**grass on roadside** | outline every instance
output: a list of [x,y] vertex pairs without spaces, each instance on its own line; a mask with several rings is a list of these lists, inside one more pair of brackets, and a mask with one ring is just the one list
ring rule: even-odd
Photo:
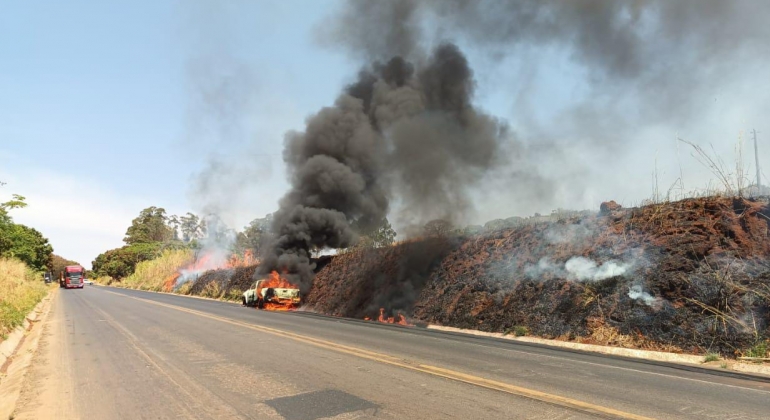
[[42,299],[50,289],[39,276],[31,270],[21,261],[14,259],[0,258],[0,338],[5,339],[8,333],[17,326],[22,324],[26,316]]
[[706,354],[704,358],[704,363],[712,362],[720,360],[720,355],[717,353],[710,352]]
[[93,280],[95,283],[107,286],[111,285],[114,281],[113,277],[107,276],[98,276],[100,277],[90,279]]
[[181,249],[177,250],[166,250],[158,257],[151,260],[140,262],[136,267],[134,273],[120,281],[120,286],[135,289],[157,291],[163,291],[164,285],[167,279],[176,273],[179,268],[189,263],[193,257],[193,251],[188,249]]
[[770,350],[770,346],[768,344],[770,340],[762,340],[759,341],[745,352],[744,356],[749,357],[763,358],[767,358]]
[[507,329],[504,331],[504,335],[507,335],[512,334],[516,337],[519,337],[526,336],[529,332],[527,327],[523,326],[514,326],[514,327]]

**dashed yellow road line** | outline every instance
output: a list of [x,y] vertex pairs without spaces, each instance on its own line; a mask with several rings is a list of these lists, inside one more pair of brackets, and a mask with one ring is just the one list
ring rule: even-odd
[[567,408],[598,416],[625,419],[646,420],[650,418],[570,398],[505,383],[440,367],[422,364],[399,358],[358,348],[277,329],[249,323],[192,309],[114,292],[107,290],[102,290],[105,292],[187,313],[273,335],[290,339],[333,351],[346,354],[365,359],[456,381],[488,389],[494,390]]

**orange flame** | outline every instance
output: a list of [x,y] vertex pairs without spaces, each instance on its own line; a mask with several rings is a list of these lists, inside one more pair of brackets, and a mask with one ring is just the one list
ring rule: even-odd
[[176,284],[177,279],[182,275],[178,272],[167,277],[164,283],[163,290],[165,292],[169,292],[173,291]]
[[259,259],[255,257],[251,250],[246,250],[243,255],[233,254],[226,258],[215,252],[205,252],[196,258],[191,262],[177,269],[177,272],[168,277],[164,282],[163,291],[169,292],[174,290],[180,277],[184,277],[185,280],[190,280],[190,276],[197,278],[198,275],[210,270],[229,269],[245,267],[251,266],[259,264]]
[[287,280],[283,277],[276,271],[272,271],[266,281],[262,283],[262,287],[275,288],[298,288],[298,286],[294,285]]
[[[410,324],[402,313],[398,313],[397,317],[385,317],[385,308],[380,308],[379,317],[378,315],[377,321],[381,323],[394,324],[405,326],[411,326],[414,324]],[[372,318],[366,317],[363,319],[368,321]]]
[[[262,283],[257,291],[258,294],[261,294],[261,290],[265,288],[281,288],[298,289],[299,287],[291,283],[276,271],[272,271],[267,279]],[[262,309],[270,311],[291,311],[296,310],[296,304],[292,300],[275,298],[273,301],[264,303]]]
[[235,254],[230,255],[227,259],[216,261],[214,259],[215,253],[211,252],[207,252],[201,255],[194,261],[179,270],[195,271],[203,271],[244,267],[258,264],[259,260],[253,254],[251,250],[246,250],[242,256]]
[[251,250],[246,250],[242,257],[237,254],[233,254],[229,257],[225,267],[221,268],[233,268],[244,267],[257,264],[258,260],[253,254]]

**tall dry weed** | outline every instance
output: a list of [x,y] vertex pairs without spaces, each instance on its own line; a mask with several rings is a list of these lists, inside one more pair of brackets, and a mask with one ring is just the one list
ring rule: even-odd
[[33,272],[21,261],[14,259],[0,258],[0,336],[4,339],[8,333],[23,322],[26,316],[46,294],[49,289],[40,276]]

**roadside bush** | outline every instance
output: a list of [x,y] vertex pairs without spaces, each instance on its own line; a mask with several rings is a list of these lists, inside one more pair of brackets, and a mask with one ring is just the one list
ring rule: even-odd
[[99,284],[107,286],[111,285],[114,281],[113,277],[107,276],[100,276],[96,278],[92,278],[93,281]]
[[116,280],[120,280],[133,274],[138,263],[158,257],[161,252],[163,244],[159,243],[139,243],[107,251],[99,255],[92,263],[93,271],[99,276],[109,276]]
[[528,331],[527,327],[523,326],[516,326],[515,328],[514,326],[513,332],[516,337],[519,337],[527,335]]
[[0,257],[18,259],[34,270],[41,271],[45,270],[51,262],[51,256],[53,249],[46,238],[37,230],[21,224],[14,223],[7,217],[0,221]]
[[223,297],[223,299],[230,301],[239,302],[241,301],[242,295],[242,291],[234,289],[230,289]]
[[528,332],[528,328],[525,326],[515,326],[511,328],[510,328],[505,331],[504,335],[512,334],[516,337],[519,337],[527,335],[529,331]]
[[219,299],[222,295],[222,290],[217,282],[209,282],[204,288],[200,296],[205,297]]
[[184,295],[190,295],[193,284],[192,282],[187,282],[183,284],[176,290],[176,293]]
[[746,357],[752,357],[763,358],[768,357],[768,351],[770,350],[770,346],[768,346],[768,340],[764,340],[757,343],[746,351],[745,354]]
[[16,259],[0,258],[0,335],[4,339],[8,333],[23,322],[25,317],[46,294],[49,288],[38,275],[22,262]]
[[121,281],[121,286],[136,289],[158,291],[163,291],[165,282],[168,278],[176,273],[179,268],[189,263],[193,257],[193,251],[189,249],[177,249],[175,250],[165,250],[156,258],[140,262],[136,266],[134,272]]

